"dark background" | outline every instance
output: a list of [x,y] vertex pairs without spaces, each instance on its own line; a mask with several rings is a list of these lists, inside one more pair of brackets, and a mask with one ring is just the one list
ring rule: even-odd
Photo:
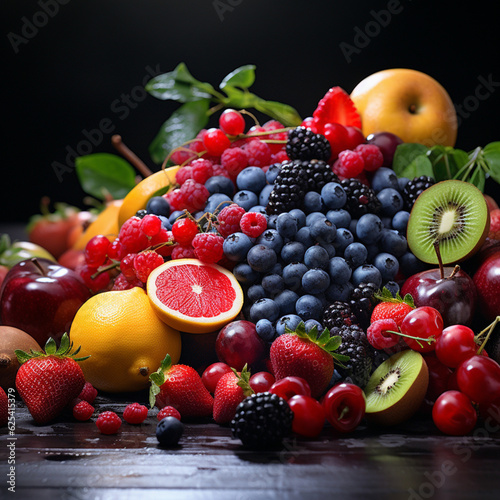
[[[472,98],[481,78],[500,82],[497,51],[500,45],[498,17],[487,2],[475,2],[464,8],[456,2],[431,2],[403,0],[347,1],[237,0],[175,1],[65,0],[27,1],[5,0],[2,5],[2,45],[3,115],[1,220],[26,222],[32,213],[38,213],[41,196],[83,207],[83,196],[74,171],[65,173],[61,182],[57,179],[52,166],[53,162],[64,163],[68,147],[74,148],[105,118],[110,119],[127,144],[155,170],[148,154],[148,146],[163,122],[176,107],[176,103],[160,101],[150,96],[117,114],[113,103],[135,90],[147,79],[147,66],[167,73],[183,60],[196,78],[217,85],[227,73],[244,64],[256,64],[258,77],[251,91],[264,98],[293,105],[303,117],[310,115],[329,87],[338,85],[350,92],[359,81],[376,71],[396,67],[414,68],[433,76],[446,88],[455,104],[474,107],[459,126],[457,146],[467,150],[500,138],[497,123],[500,107],[500,86],[480,101]],[[389,6],[400,11],[348,61],[339,46],[342,42],[354,46],[354,36],[374,19],[373,11],[387,10]],[[91,152],[113,152],[109,134],[105,134]],[[35,21],[41,26],[27,33],[27,24]],[[44,3],[52,16],[42,14]]]

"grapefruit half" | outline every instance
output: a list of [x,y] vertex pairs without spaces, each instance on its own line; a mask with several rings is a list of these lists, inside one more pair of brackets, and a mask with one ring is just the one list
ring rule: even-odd
[[212,332],[221,328],[236,317],[241,310],[243,303],[243,292],[240,285],[232,273],[219,265],[203,263],[197,259],[179,259],[168,261],[151,272],[147,282],[147,294],[156,313],[166,324],[180,331],[191,333],[205,333]]

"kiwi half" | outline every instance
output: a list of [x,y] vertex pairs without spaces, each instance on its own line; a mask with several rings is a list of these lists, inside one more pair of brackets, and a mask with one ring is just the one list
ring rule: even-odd
[[480,190],[470,183],[456,180],[447,180],[435,184],[421,193],[414,204],[408,221],[407,234],[408,245],[413,254],[421,261],[432,264],[439,264],[439,259],[436,250],[437,245],[444,265],[460,262],[474,254],[481,246],[488,235],[490,219],[486,201]]
[[425,360],[419,352],[408,349],[393,355],[381,364],[371,376],[367,385],[364,390],[366,398],[366,407],[365,416],[369,422],[385,426],[396,425],[405,421],[415,413],[423,402],[427,390],[429,378],[428,370]]

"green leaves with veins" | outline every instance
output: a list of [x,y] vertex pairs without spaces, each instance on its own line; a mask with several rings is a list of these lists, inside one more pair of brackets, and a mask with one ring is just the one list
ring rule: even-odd
[[298,126],[302,121],[301,117],[293,107],[278,102],[265,100],[248,91],[255,81],[255,65],[244,65],[229,73],[219,84],[220,91],[216,90],[210,83],[200,81],[193,77],[184,63],[180,63],[173,71],[154,77],[145,87],[150,94],[161,100],[171,100],[184,104],[175,111],[161,127],[149,148],[152,159],[157,163],[162,163],[172,150],[195,138],[198,132],[207,125],[210,115],[224,108],[244,109],[253,108],[279,121],[285,126]]
[[447,146],[436,145],[429,148],[421,144],[413,143],[405,143],[398,146],[393,159],[393,168],[397,175],[412,179],[412,178],[424,175],[433,177],[438,182],[450,179],[461,180],[472,184],[482,191],[484,190],[486,179],[490,177],[500,184],[500,142],[492,142],[483,148],[479,147],[468,153],[460,149]]

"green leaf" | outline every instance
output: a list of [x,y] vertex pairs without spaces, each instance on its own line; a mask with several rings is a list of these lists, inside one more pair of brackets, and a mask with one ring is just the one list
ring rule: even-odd
[[440,145],[434,145],[429,151],[428,156],[433,166],[434,172],[434,178],[437,182],[454,178],[457,173],[469,160],[469,155],[464,151],[459,149],[455,149],[451,147],[447,147]]
[[422,156],[425,157],[429,149],[424,145],[417,143],[404,143],[397,146],[394,156],[392,168],[399,177],[403,176],[408,177],[401,172],[406,170],[411,163],[418,157]]
[[342,340],[340,336],[332,336],[325,346],[325,350],[329,351],[330,352],[337,350],[340,346],[342,342]]
[[67,333],[64,333],[61,339],[59,347],[56,352],[57,355],[63,355],[67,353],[71,349],[72,345],[72,343],[70,346],[70,341],[68,336]]
[[407,178],[412,179],[416,177],[424,176],[428,176],[434,178],[434,170],[431,162],[427,156],[422,155],[416,157],[413,161],[404,168],[402,170],[400,175]]
[[297,126],[302,123],[302,119],[296,110],[291,106],[281,103],[273,101],[267,101],[259,98],[254,105],[255,109],[266,114],[272,118],[277,120],[285,126]]
[[24,363],[30,359],[34,357],[35,356],[30,355],[30,354],[18,349],[17,348],[14,352],[17,358],[20,365]]
[[256,65],[245,65],[236,69],[227,75],[222,81],[219,86],[221,89],[225,89],[226,86],[229,85],[233,87],[238,87],[242,89],[247,89],[252,86],[255,80],[255,73]]
[[10,246],[11,244],[10,238],[8,234],[5,233],[0,236],[0,254],[4,253]]
[[83,190],[87,193],[96,198],[104,200],[109,193],[114,199],[122,199],[135,185],[135,172],[133,168],[127,161],[120,157],[112,154],[104,153],[98,153],[76,158],[75,163],[77,175]]
[[165,121],[157,135],[149,146],[149,150],[153,161],[159,164],[163,162],[171,150],[186,143],[188,141],[193,139],[196,135],[208,122],[209,98],[197,101],[191,102],[184,104],[179,108]]
[[500,141],[490,143],[483,148],[483,157],[487,163],[489,171],[489,175],[498,183],[500,183]]
[[47,355],[51,355],[56,354],[57,348],[57,346],[55,341],[51,336],[47,341],[45,345],[45,352]]
[[474,185],[482,192],[484,191],[486,177],[485,176],[485,172],[480,168],[476,168],[473,172],[468,182],[469,182]]
[[254,94],[250,92],[240,90],[228,84],[224,89],[228,97],[225,103],[226,107],[242,109],[247,108],[256,107],[256,103],[261,99]]

